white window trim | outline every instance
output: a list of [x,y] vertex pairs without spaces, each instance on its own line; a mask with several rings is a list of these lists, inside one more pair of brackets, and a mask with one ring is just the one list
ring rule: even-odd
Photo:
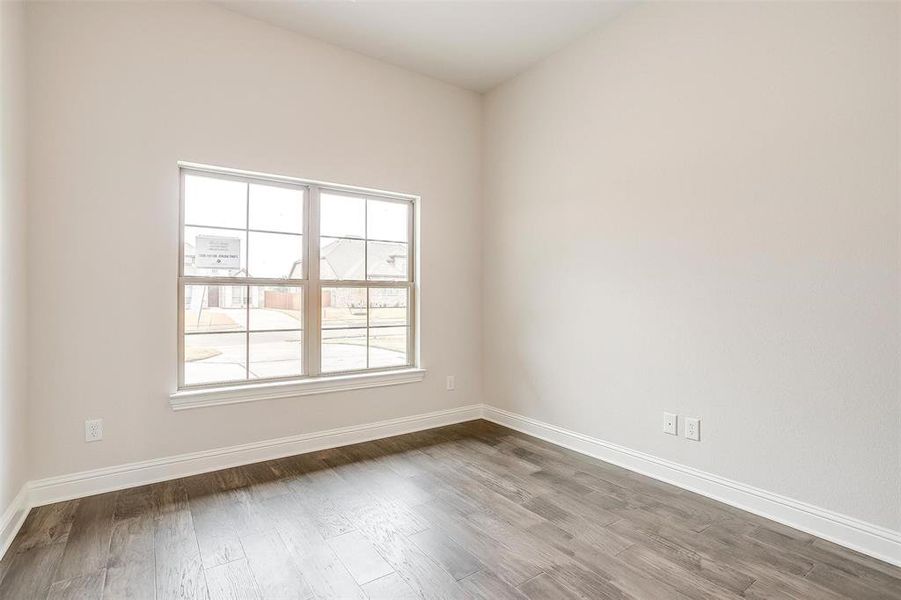
[[406,368],[401,370],[371,371],[354,374],[309,378],[286,381],[279,381],[212,388],[186,389],[170,394],[170,405],[175,410],[183,410],[187,409],[293,397],[387,386],[418,382],[424,380],[427,370],[419,368]]
[[[300,283],[304,289],[304,336],[308,337],[308,328],[319,327],[318,303],[310,302],[310,296],[321,288],[354,285],[362,282],[318,281],[318,215],[312,215],[310,194],[319,194],[319,189],[410,202],[412,213],[409,238],[410,257],[410,279],[406,284],[409,290],[410,315],[408,348],[411,364],[397,368],[373,369],[329,374],[311,373],[294,378],[238,382],[183,387],[183,343],[184,331],[182,306],[184,234],[184,198],[180,197],[178,289],[177,309],[178,315],[178,387],[170,396],[170,404],[174,410],[202,407],[403,384],[422,381],[426,372],[420,365],[419,289],[420,275],[419,196],[313,180],[302,179],[179,161],[178,168],[181,195],[183,192],[183,176],[185,172],[206,173],[212,175],[239,178],[243,180],[255,179],[271,183],[282,183],[305,187],[307,191],[305,214],[305,274]],[[310,356],[312,345],[304,343],[304,367],[309,370],[312,358],[318,365],[318,356]],[[366,282],[368,287],[379,287],[378,282]],[[389,284],[384,287],[399,287]],[[318,353],[318,346],[312,352]]]

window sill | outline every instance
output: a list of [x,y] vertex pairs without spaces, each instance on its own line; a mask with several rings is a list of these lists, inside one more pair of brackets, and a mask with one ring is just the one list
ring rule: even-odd
[[313,378],[295,381],[265,383],[179,391],[170,395],[170,405],[173,410],[178,410],[282,398],[395,385],[422,381],[427,371],[419,368],[408,368],[400,370]]

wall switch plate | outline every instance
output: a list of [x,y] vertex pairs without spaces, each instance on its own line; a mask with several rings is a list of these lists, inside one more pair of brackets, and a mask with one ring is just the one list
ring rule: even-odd
[[663,428],[663,432],[672,435],[677,435],[677,422],[678,416],[672,413],[668,413],[664,412]]
[[102,419],[90,419],[85,421],[85,441],[88,442],[100,441],[103,437],[103,423]]
[[700,418],[692,418],[686,417],[684,420],[684,434],[687,439],[696,441],[700,441]]
[[455,377],[452,375],[448,375],[446,381],[446,387],[447,391],[454,391],[455,389]]

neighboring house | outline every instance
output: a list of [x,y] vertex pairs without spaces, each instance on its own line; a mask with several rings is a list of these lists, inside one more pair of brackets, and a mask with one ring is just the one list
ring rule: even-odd
[[[336,238],[323,245],[320,251],[320,278],[324,280],[329,279],[337,279],[340,275],[347,279],[366,279],[367,266],[363,261],[368,261],[368,280],[391,281],[403,280],[407,279],[408,263],[407,243],[398,242],[366,242],[356,239]],[[322,307],[345,306],[363,308],[366,302],[366,296],[357,288],[332,288],[323,292]],[[381,294],[382,300],[379,306],[404,306],[406,301],[405,290],[387,290]],[[364,244],[368,244],[368,256],[363,252]]]
[[[320,279],[336,279],[340,276],[347,279],[367,279],[365,275],[366,266],[363,261],[368,258],[368,280],[390,281],[407,280],[408,258],[407,244],[400,242],[379,242],[340,238],[336,238],[323,245],[320,251]],[[368,257],[364,254],[363,243],[368,244]]]
[[[381,242],[342,238],[334,238],[321,247],[320,254],[320,276],[323,280],[343,278],[348,279],[367,279],[366,274],[368,260],[368,279],[378,281],[395,281],[407,279],[408,255],[407,244],[402,242]],[[246,300],[245,288],[241,286],[209,286],[204,290],[198,286],[188,286],[185,291],[185,305],[196,311],[203,307],[237,308],[242,306]],[[366,296],[360,296],[357,288],[333,289],[324,294],[323,305],[364,306]],[[185,275],[195,275],[232,276],[235,272],[205,269],[199,270],[194,266],[194,245],[185,241]],[[300,308],[285,305],[286,300],[268,292],[262,303],[257,299],[260,288],[252,287],[251,294],[257,305],[274,308]],[[298,263],[286,265],[285,279],[296,276],[302,266]],[[397,305],[403,305],[406,297],[402,290],[398,290]],[[364,254],[364,244],[368,244],[368,252]]]

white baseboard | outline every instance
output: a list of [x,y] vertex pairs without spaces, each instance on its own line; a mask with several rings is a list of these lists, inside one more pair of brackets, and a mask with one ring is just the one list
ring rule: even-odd
[[741,483],[487,405],[471,405],[463,407],[366,424],[133,463],[33,481],[26,484],[0,518],[0,558],[5,553],[31,507],[288,456],[377,439],[483,418],[530,435],[697,493],[801,530],[901,567],[901,533]]
[[7,550],[21,527],[29,511],[28,496],[28,484],[26,483],[7,507],[0,518],[0,559],[4,556]]
[[423,430],[480,418],[482,413],[482,405],[473,405],[424,414],[329,430],[150,460],[115,466],[33,481],[28,486],[28,503],[31,507],[188,476],[243,465]]
[[901,566],[901,532],[895,531],[738,482],[640,452],[504,410],[485,405],[484,412],[485,419],[524,433],[694,492],[825,539],[892,564]]

